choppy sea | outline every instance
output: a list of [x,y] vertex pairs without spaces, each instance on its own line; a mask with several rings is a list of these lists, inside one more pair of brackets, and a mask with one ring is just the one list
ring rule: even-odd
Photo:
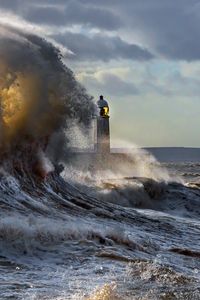
[[156,163],[156,167],[152,167],[152,160],[144,171],[144,163],[140,169],[140,174],[135,175],[133,166],[132,176],[125,177],[121,174],[112,174],[107,172],[92,174],[75,170],[67,165],[61,175],[53,173],[44,181],[38,180],[29,174],[8,173],[1,169],[0,174],[0,299],[49,300],[84,300],[169,299],[200,300],[200,162]]

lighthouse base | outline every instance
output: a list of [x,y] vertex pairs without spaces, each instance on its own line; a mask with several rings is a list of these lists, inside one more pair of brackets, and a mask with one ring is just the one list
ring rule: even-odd
[[109,117],[98,117],[97,120],[97,137],[96,152],[100,154],[106,154],[110,153],[110,134],[109,121]]

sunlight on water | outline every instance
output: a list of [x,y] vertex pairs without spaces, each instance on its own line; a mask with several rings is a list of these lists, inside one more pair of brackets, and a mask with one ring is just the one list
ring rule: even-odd
[[117,294],[117,290],[116,292],[117,287],[116,284],[112,283],[114,284],[106,284],[101,288],[97,288],[95,292],[88,298],[85,298],[85,300],[122,300]]

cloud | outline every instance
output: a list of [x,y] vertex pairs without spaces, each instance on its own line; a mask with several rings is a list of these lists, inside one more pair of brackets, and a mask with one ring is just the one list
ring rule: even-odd
[[116,11],[120,10],[123,17],[126,21],[126,26],[125,31],[138,31],[145,44],[155,51],[161,56],[169,59],[178,60],[194,61],[200,59],[200,41],[199,36],[200,18],[198,13],[199,9],[198,2],[200,1],[194,0],[189,1],[185,0],[179,0],[175,1],[171,0],[165,1],[156,0],[144,1],[135,0],[133,1],[126,1],[120,4],[119,1],[115,6]]
[[[183,99],[179,101],[181,106],[182,101],[195,102],[199,99],[200,89],[200,80],[191,74],[187,75],[176,66],[177,70],[171,71],[172,66],[165,70],[165,74],[161,75],[154,71],[149,69],[155,65],[155,61],[146,63],[146,67],[141,67],[139,62],[133,63],[137,65],[137,70],[135,70],[136,67],[131,66],[123,68],[112,68],[112,62],[103,67],[93,67],[93,73],[90,69],[85,71],[84,68],[77,74],[77,78],[93,93],[98,94],[105,92],[112,97],[112,95],[116,97],[139,96],[142,100],[146,97],[150,97],[153,103],[155,97],[159,97],[162,99],[167,99],[168,104],[174,102],[174,98]],[[161,61],[157,61],[157,64],[161,64]]]
[[26,20],[27,20],[33,23],[39,24],[56,25],[62,25],[67,23],[65,12],[60,9],[56,7],[32,7],[32,9],[27,12],[25,16]]
[[86,74],[81,74],[79,78],[78,78],[83,84],[87,86],[92,86],[94,90],[95,89],[97,93],[101,94],[103,90],[103,92],[109,95],[117,96],[118,97],[123,96],[134,95],[138,95],[139,92],[133,82],[129,82],[125,80],[124,80],[118,76],[109,72],[103,71],[105,72],[100,72],[92,75]]
[[[200,53],[199,49],[200,47],[199,32],[200,18],[198,21],[191,9],[195,1],[190,1],[190,3],[185,1],[179,1],[172,3],[170,0],[170,5],[166,6],[164,12],[163,8],[158,6],[157,13],[151,14],[153,21],[148,18],[145,22],[145,26],[148,30],[150,36],[154,36],[154,44],[158,52],[164,56],[170,59],[191,61],[200,59]],[[144,17],[148,17],[146,13]]]
[[0,7],[3,9],[12,10],[12,11],[17,9],[19,5],[19,0],[0,0]]
[[[158,56],[173,60],[180,60],[193,61],[200,60],[200,48],[199,29],[200,25],[199,0],[170,0],[166,1],[154,0],[143,1],[139,0],[126,0],[122,1],[118,0],[97,0],[57,0],[56,3],[52,0],[36,0],[32,1],[18,0],[0,0],[0,8],[12,11],[29,21],[35,24],[46,25],[54,27],[80,25],[85,32],[88,29],[102,29],[105,31],[115,31],[116,36],[118,35],[122,41],[126,37],[127,44],[138,44],[134,38],[136,35],[144,48],[151,49],[151,52],[156,53]],[[105,33],[105,41],[104,46],[108,41],[107,36]],[[130,47],[125,46],[125,48],[130,53]],[[94,42],[99,45],[98,41]],[[130,56],[129,54],[124,56]],[[123,58],[123,56],[118,57]]]
[[119,58],[127,59],[143,61],[149,60],[153,58],[153,54],[146,49],[144,49],[137,45],[128,43],[117,36],[110,37],[102,34],[97,34],[91,37],[82,34],[76,33],[67,32],[62,35],[53,36],[54,39],[60,43],[61,43],[71,50],[75,55],[73,58],[77,60],[82,60],[90,61],[101,60],[106,62],[112,59],[121,59]]
[[[0,7],[9,10],[14,10],[17,8],[21,9],[22,10],[24,8],[31,8],[32,5],[39,4],[51,5],[55,4],[55,0],[20,0],[0,0]],[[57,0],[56,3],[57,4],[65,4],[71,0]]]
[[[108,11],[120,16],[123,21],[120,28],[121,37],[128,34],[130,40],[131,42],[135,32],[138,33],[139,37],[147,48],[151,48],[153,52],[157,51],[158,56],[173,60],[180,60],[193,61],[200,60],[200,47],[199,30],[200,24],[199,1],[195,0],[176,0],[178,1],[171,0],[165,1],[155,0],[143,1],[139,0],[109,1],[84,0],[81,2],[86,5],[101,9],[106,7]],[[108,31],[111,27],[107,26]]]
[[31,9],[29,9],[25,15],[25,18],[30,21],[35,23],[53,25],[73,25],[78,24],[91,27],[95,27],[104,29],[109,30],[115,30],[121,27],[122,22],[120,16],[115,14],[108,10],[104,8],[96,8],[92,6],[82,5],[81,2],[75,1],[66,1],[65,6],[59,7],[59,5],[55,6],[49,6],[33,5]]

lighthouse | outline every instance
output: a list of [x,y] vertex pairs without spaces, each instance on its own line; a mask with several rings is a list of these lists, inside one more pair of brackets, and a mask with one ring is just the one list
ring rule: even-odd
[[110,153],[110,139],[109,116],[109,107],[108,102],[104,99],[102,94],[97,102],[98,107],[97,124],[97,139],[96,150],[98,154],[102,154],[105,155]]

